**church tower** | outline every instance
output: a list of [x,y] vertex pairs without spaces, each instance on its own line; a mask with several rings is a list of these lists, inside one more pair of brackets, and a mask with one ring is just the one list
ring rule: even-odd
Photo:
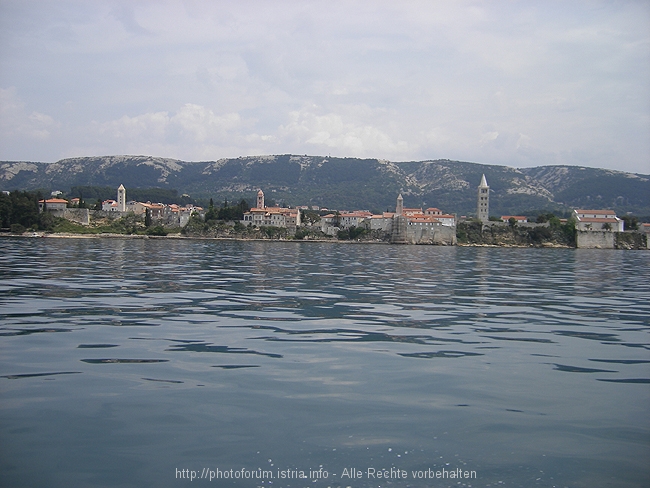
[[263,209],[265,208],[264,195],[263,191],[260,189],[257,194],[257,204],[256,208],[259,209]]
[[403,198],[401,194],[397,198],[396,210],[395,214],[392,220],[391,237],[391,242],[398,244],[403,244],[407,243],[407,225],[408,223],[406,217],[403,216]]
[[478,188],[477,211],[477,218],[484,223],[489,221],[489,187],[487,183],[485,175],[483,174]]
[[118,189],[117,192],[117,208],[119,212],[126,212],[126,192],[125,187],[121,184]]

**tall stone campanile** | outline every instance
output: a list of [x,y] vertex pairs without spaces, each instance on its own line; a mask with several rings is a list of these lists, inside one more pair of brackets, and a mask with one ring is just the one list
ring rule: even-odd
[[483,174],[478,188],[477,211],[477,217],[480,221],[485,222],[489,222],[489,187],[487,183],[485,175]]
[[117,201],[118,211],[121,212],[126,212],[126,192],[125,188],[122,184],[118,187],[117,194]]
[[392,219],[391,238],[391,243],[402,244],[407,243],[407,220],[403,213],[403,198],[401,194],[398,195],[395,214]]
[[256,208],[259,209],[263,209],[265,208],[264,195],[263,191],[260,189],[257,194],[257,204]]

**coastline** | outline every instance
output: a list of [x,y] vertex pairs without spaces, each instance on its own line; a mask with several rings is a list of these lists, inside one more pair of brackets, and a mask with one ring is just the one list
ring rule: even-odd
[[540,246],[507,244],[500,245],[492,244],[466,243],[458,243],[454,245],[426,244],[397,244],[385,241],[373,240],[351,240],[329,239],[268,239],[237,237],[218,237],[186,236],[179,234],[169,234],[165,236],[157,236],[133,234],[104,233],[94,234],[27,232],[22,234],[1,233],[0,237],[27,238],[84,239],[110,239],[177,240],[233,241],[250,242],[280,242],[303,243],[323,243],[357,245],[361,244],[380,245],[411,246],[454,247],[513,248],[528,249],[532,248],[541,249],[575,249],[575,247],[552,243],[546,243]]
[[352,240],[307,238],[303,239],[269,238],[227,237],[186,236],[179,233],[169,234],[165,236],[110,233],[89,234],[73,233],[51,233],[39,231],[35,232],[26,232],[22,234],[0,233],[0,237],[29,239],[36,238],[65,239],[137,239],[207,241],[269,242],[314,243],[322,243],[356,245],[365,245],[425,246],[442,247],[470,247],[493,248],[542,249],[604,249],[627,250],[650,250],[648,247],[618,245],[614,247],[600,246],[579,247],[556,242],[547,241],[537,244],[519,244],[511,242],[496,243],[470,243],[442,244],[421,243],[417,244],[407,243],[393,243],[382,240]]

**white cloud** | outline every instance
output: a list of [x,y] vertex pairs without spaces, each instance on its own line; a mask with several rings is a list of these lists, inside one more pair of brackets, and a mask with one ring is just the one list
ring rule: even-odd
[[161,143],[180,139],[192,143],[205,143],[212,144],[220,142],[241,124],[241,117],[236,113],[217,115],[211,110],[200,105],[188,103],[181,107],[176,113],[171,115],[166,112],[147,113],[131,117],[126,115],[116,120],[103,123],[96,123],[96,133],[120,140],[126,139],[134,142],[139,140],[149,142],[155,141]]
[[[312,2],[244,0],[237,2],[166,1],[148,2],[63,0],[39,3],[39,9],[16,2],[0,2],[0,87],[19,87],[12,96],[25,102],[13,116],[5,115],[15,104],[3,109],[3,118],[20,122],[6,127],[40,144],[23,144],[23,154],[39,154],[35,159],[52,160],[73,150],[112,153],[162,151],[158,155],[190,159],[198,157],[214,158],[265,153],[320,153],[393,159],[451,158],[496,164],[533,165],[557,161],[647,172],[650,149],[650,25],[650,4],[639,2],[563,2],[403,1]],[[0,159],[21,153],[19,143],[4,151]]]
[[131,117],[126,115],[116,120],[103,123],[95,123],[97,135],[106,136],[116,139],[121,140],[125,139],[134,140],[140,139],[145,140],[155,140],[164,138],[170,122],[170,118],[167,112],[155,112]]
[[11,87],[7,89],[0,88],[0,129],[3,139],[12,140],[31,141],[47,141],[52,136],[52,132],[61,125],[50,116],[36,111],[29,112],[22,100],[17,96],[15,87]]
[[479,143],[483,144],[490,143],[496,140],[499,136],[499,132],[497,131],[493,131],[485,133],[481,136]]
[[327,113],[320,116],[310,109],[299,110],[289,113],[289,123],[280,127],[279,132],[282,138],[299,146],[312,147],[316,150],[323,150],[330,151],[334,148],[338,155],[345,155],[361,157],[381,157],[382,154],[397,157],[406,155],[409,151],[408,142],[401,140],[395,141],[383,130],[375,126],[349,120],[336,113]]
[[230,113],[218,116],[211,110],[196,104],[186,104],[170,119],[171,123],[179,127],[183,135],[198,142],[203,142],[213,140],[220,140],[230,131],[240,126],[241,122],[241,117],[236,113]]

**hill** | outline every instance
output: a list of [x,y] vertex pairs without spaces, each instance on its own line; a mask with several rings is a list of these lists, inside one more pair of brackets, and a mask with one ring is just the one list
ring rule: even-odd
[[437,207],[447,212],[469,215],[475,213],[476,191],[481,175],[485,174],[491,189],[490,214],[527,214],[540,210],[564,212],[576,207],[611,208],[622,214],[650,215],[650,176],[602,169],[572,166],[543,166],[532,168],[520,168],[445,160],[395,162],[373,159],[339,158],[316,156],[278,155],[244,157],[201,162],[187,162],[173,159],[144,156],[118,156],[71,158],[52,163],[24,162],[0,162],[0,190],[58,190],[67,191],[76,186],[99,186],[116,188],[122,183],[128,188],[153,188],[173,189],[198,199],[205,198],[236,200],[243,198],[253,201],[257,189],[263,188],[269,200],[288,205],[312,205],[340,209],[367,209],[375,211],[394,210],[396,195],[401,192],[408,207]]

